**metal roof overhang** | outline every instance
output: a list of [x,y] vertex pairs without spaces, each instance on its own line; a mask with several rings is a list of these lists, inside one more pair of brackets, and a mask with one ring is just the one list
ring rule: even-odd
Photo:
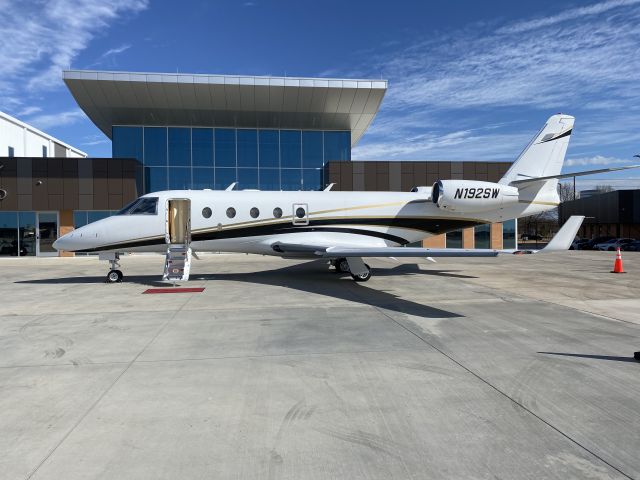
[[69,70],[63,72],[63,79],[80,107],[101,131],[111,138],[113,125],[181,126],[298,129],[350,130],[352,147],[356,144],[375,117],[387,88],[387,81],[275,77],[142,73]]

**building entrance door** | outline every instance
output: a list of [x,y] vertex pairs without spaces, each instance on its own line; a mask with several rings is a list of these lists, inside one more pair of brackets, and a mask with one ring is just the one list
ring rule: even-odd
[[56,256],[58,255],[57,251],[53,248],[53,243],[58,237],[58,212],[37,212],[37,219],[36,242],[36,256]]

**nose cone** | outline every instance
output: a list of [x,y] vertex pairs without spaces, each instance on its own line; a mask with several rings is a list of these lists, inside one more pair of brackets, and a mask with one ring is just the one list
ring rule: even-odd
[[54,241],[52,247],[59,251],[62,250],[70,251],[71,249],[71,238],[73,234],[73,232],[66,234]]

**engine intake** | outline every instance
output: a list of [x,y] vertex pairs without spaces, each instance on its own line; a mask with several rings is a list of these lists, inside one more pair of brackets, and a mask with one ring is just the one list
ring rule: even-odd
[[480,212],[502,208],[506,206],[518,203],[519,196],[517,187],[488,182],[463,180],[440,180],[433,184],[432,193],[432,201],[441,209],[466,213]]

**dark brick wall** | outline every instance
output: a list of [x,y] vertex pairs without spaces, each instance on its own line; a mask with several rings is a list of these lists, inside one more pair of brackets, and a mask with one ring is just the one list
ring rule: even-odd
[[134,159],[88,158],[29,158],[16,158],[0,157],[0,188],[7,191],[6,199],[0,201],[0,211],[58,210],[117,210],[143,193],[140,190],[142,170],[140,164]]

